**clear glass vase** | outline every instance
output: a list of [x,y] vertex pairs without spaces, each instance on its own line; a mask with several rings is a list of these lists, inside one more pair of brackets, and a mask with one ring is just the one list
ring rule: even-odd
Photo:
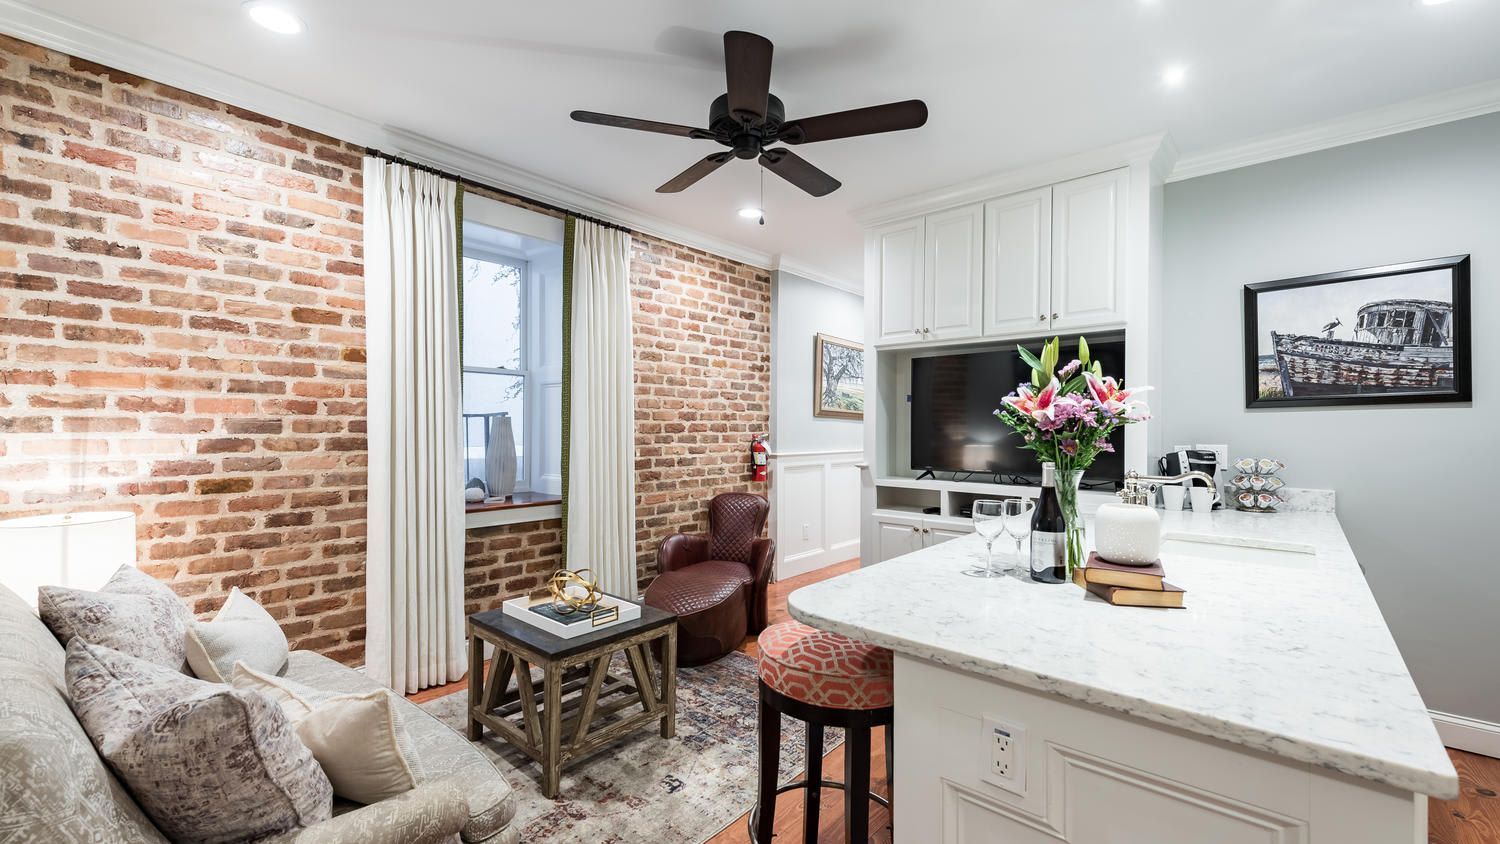
[[1085,521],[1079,510],[1078,501],[1078,493],[1085,469],[1059,467],[1056,474],[1056,490],[1066,525],[1065,540],[1067,567],[1067,575],[1070,580],[1075,570],[1084,566],[1088,556]]

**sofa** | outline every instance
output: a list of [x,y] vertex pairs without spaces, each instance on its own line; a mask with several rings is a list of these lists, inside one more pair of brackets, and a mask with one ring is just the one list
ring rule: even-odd
[[[129,844],[167,842],[98,755],[69,705],[64,676],[64,647],[24,601],[11,591],[0,586],[0,773],[0,844],[31,842],[87,842]],[[510,824],[516,805],[509,785],[491,763],[464,738],[402,698],[398,704],[423,768],[434,775],[409,792],[366,806],[335,800],[333,818],[308,828],[260,840],[269,844],[423,844],[430,842],[513,844],[519,835]],[[358,692],[381,688],[358,672],[312,652],[292,651],[285,676],[300,683],[331,692]]]

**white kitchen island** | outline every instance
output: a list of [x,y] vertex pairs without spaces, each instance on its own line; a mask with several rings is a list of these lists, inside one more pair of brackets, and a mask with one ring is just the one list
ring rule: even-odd
[[1407,844],[1426,840],[1426,795],[1453,797],[1458,789],[1456,774],[1333,513],[1173,513],[1164,518],[1163,560],[1169,582],[1187,589],[1187,610],[1111,607],[1072,584],[1036,584],[1007,552],[1011,576],[986,581],[961,574],[983,560],[984,548],[977,534],[937,545],[795,591],[788,599],[793,618],[895,651],[895,839],[898,844],[1026,844],[1063,841],[1075,844]]

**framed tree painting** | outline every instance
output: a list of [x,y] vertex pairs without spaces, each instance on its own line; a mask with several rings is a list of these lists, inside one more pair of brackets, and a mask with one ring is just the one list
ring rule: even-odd
[[1472,400],[1470,331],[1469,256],[1465,255],[1246,285],[1244,294],[1245,390],[1247,408],[1449,402]]
[[814,415],[818,417],[862,420],[864,415],[864,366],[863,345],[822,334],[815,337],[814,356]]

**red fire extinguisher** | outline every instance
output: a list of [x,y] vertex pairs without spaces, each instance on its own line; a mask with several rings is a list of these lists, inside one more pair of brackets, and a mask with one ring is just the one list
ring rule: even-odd
[[753,438],[751,447],[752,467],[752,480],[756,482],[766,482],[768,478],[768,455],[769,451],[766,441],[766,435],[757,435]]

